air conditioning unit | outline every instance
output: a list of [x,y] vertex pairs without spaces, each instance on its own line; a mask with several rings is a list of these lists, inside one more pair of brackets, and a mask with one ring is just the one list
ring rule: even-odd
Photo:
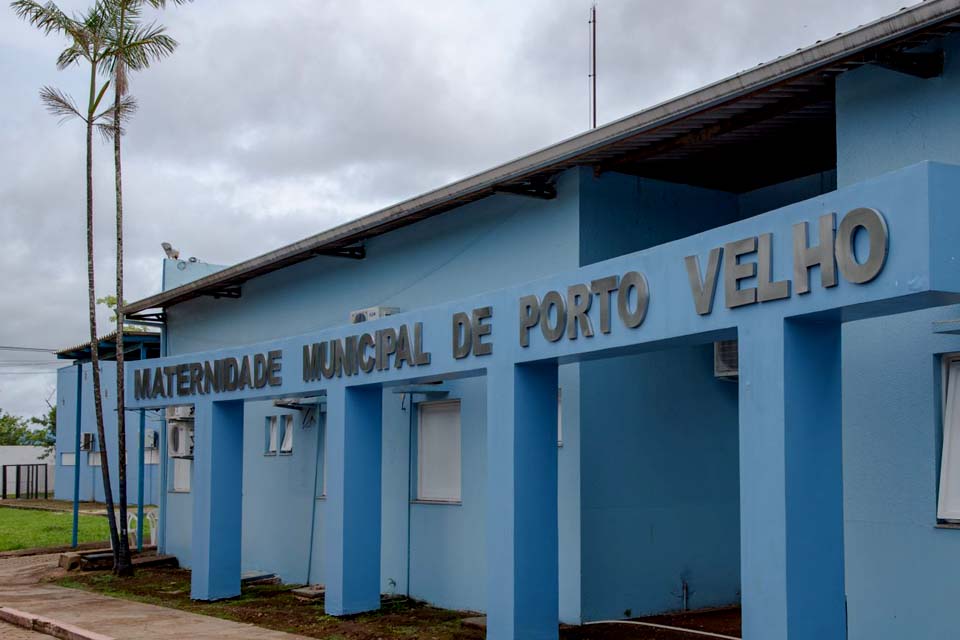
[[356,324],[379,319],[399,312],[399,308],[377,306],[364,309],[352,311],[350,313],[350,324]]
[[173,420],[177,419],[186,420],[194,418],[194,405],[179,405],[181,406],[168,407],[166,410],[166,416],[167,420]]
[[174,458],[192,458],[194,446],[194,434],[192,426],[179,422],[171,422],[168,426],[168,443],[169,457]]
[[95,448],[95,434],[90,432],[82,432],[81,435],[81,444],[80,449],[83,451],[93,451]]
[[726,340],[714,342],[714,376],[718,378],[727,379],[733,379],[738,377],[738,340]]
[[144,444],[144,448],[148,450],[157,449],[159,448],[159,435],[157,431],[152,429],[145,430]]

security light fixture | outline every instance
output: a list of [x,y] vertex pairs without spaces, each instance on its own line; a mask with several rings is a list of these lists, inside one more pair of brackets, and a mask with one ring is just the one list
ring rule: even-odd
[[161,245],[165,252],[167,258],[172,259],[178,259],[180,254],[179,250],[173,248],[171,244],[167,242],[162,242]]

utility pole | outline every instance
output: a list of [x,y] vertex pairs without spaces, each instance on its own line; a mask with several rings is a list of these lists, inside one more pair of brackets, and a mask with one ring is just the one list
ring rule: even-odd
[[597,128],[597,58],[596,54],[597,50],[597,7],[595,2],[591,7],[589,24],[591,25],[591,71],[590,75],[591,83],[591,128]]

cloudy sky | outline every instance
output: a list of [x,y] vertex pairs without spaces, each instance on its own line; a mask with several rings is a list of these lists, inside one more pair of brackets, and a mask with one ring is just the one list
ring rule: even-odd
[[[125,140],[127,300],[134,300],[159,290],[163,240],[208,263],[235,263],[585,130],[588,124],[588,0],[421,0],[417,1],[200,0],[157,16],[181,44],[173,56],[133,79],[132,90],[141,106]],[[54,84],[83,99],[85,70],[56,71],[54,61],[64,41],[38,33],[3,6],[0,12],[0,68],[6,117],[0,125],[0,313],[0,345],[57,348],[82,342],[86,333],[83,126],[78,122],[61,124],[41,109],[37,88]],[[832,0],[671,0],[599,0],[599,121],[612,120],[899,9],[905,0],[866,0],[839,3]],[[23,416],[41,413],[56,384],[50,356],[0,350],[0,408]],[[112,156],[108,146],[96,144],[98,296],[112,292]],[[80,10],[90,1],[62,0],[63,9]]]

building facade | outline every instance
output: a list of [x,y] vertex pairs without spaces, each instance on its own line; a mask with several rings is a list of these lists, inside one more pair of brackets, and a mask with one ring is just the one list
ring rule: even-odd
[[[236,595],[243,571],[275,571],[285,582],[325,584],[327,612],[338,615],[377,608],[382,593],[403,593],[443,607],[487,612],[489,638],[556,638],[557,623],[620,619],[673,610],[743,604],[744,638],[950,638],[955,633],[953,564],[960,563],[960,405],[953,409],[954,355],[960,352],[960,222],[953,204],[960,191],[960,137],[953,116],[960,88],[960,1],[933,0],[452,185],[238,265],[173,281],[159,294],[127,306],[127,313],[162,324],[161,357],[128,366],[128,407],[176,419],[160,429],[161,547],[193,570],[193,597],[211,600]],[[717,364],[717,344],[738,342],[737,376]],[[391,314],[358,325],[352,312],[372,308]]]

